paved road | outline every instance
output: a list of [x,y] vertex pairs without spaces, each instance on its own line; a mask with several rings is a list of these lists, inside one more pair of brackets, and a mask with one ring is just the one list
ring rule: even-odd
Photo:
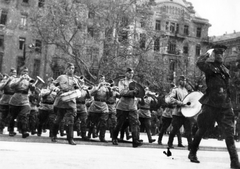
[[[120,143],[119,146],[114,146],[110,143],[99,143],[96,138],[91,142],[84,142],[77,138],[76,141],[79,145],[75,146],[68,145],[66,140],[63,138],[59,139],[57,143],[51,143],[49,138],[47,137],[48,133],[44,133],[43,137],[31,136],[26,139],[22,139],[20,134],[14,137],[9,137],[5,131],[5,134],[0,135],[0,163],[1,169],[12,169],[16,168],[21,169],[69,169],[143,169],[159,169],[163,168],[172,169],[228,169],[230,162],[228,154],[226,150],[224,141],[218,141],[214,139],[203,140],[198,155],[199,159],[202,163],[198,164],[192,163],[187,159],[188,151],[186,148],[177,148],[171,149],[173,155],[169,158],[162,152],[166,150],[166,145],[160,146],[156,143],[148,144],[146,134],[141,133],[141,137],[144,141],[144,145],[138,148],[132,148],[130,143]],[[167,135],[163,139],[163,143],[167,143]],[[106,139],[110,140],[108,132]],[[183,139],[183,142],[186,146],[186,139]],[[240,148],[240,144],[236,143],[237,147]],[[153,138],[157,138],[157,136],[153,136]],[[176,139],[174,143],[176,144]]]

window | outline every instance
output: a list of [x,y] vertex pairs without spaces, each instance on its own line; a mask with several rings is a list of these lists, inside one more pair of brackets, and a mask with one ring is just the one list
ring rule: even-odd
[[184,25],[184,35],[188,36],[189,34],[189,26],[188,25]]
[[25,15],[21,15],[20,24],[21,29],[22,28],[26,27],[27,23],[27,16]]
[[188,54],[189,49],[187,45],[183,47],[183,52],[184,54]]
[[172,54],[176,54],[176,45],[177,44],[170,42],[168,46],[168,53]]
[[24,0],[21,2],[25,3],[29,3],[29,0]]
[[40,67],[41,63],[40,65],[41,61],[38,59],[34,59],[33,70],[33,77],[35,77],[39,75],[40,71]]
[[202,46],[198,45],[196,47],[196,56],[200,56],[201,52],[201,47]]
[[197,30],[196,35],[199,39],[201,36],[201,34],[202,28],[198,27]]
[[38,5],[39,9],[40,8],[44,7],[45,0],[39,0]]
[[173,33],[175,33],[175,23],[171,23],[170,26],[170,31]]
[[159,30],[157,31],[161,30],[161,21],[160,20],[156,20],[155,26],[155,30]]
[[145,48],[146,38],[146,34],[142,34],[144,33],[140,34],[140,48],[143,49]]
[[26,38],[20,37],[19,40],[19,49],[22,50],[23,50],[25,44]]
[[7,10],[2,10],[1,15],[0,24],[6,25],[8,12]]
[[160,38],[156,38],[154,42],[154,51],[159,51],[160,49]]
[[36,40],[35,43],[35,51],[41,53],[42,45],[42,44],[41,40]]
[[94,28],[92,27],[88,27],[88,31],[87,29],[88,33],[88,35],[92,37],[94,36]]
[[175,71],[176,63],[175,61],[171,59],[170,62],[169,68],[171,71]]
[[24,58],[22,56],[18,56],[17,59],[16,64],[17,62],[16,68],[17,66],[17,73],[20,74],[20,70],[23,65],[24,67],[25,62]]
[[166,22],[165,30],[168,31],[169,29],[169,22]]
[[2,35],[0,35],[0,49],[3,50],[4,50],[4,36]]

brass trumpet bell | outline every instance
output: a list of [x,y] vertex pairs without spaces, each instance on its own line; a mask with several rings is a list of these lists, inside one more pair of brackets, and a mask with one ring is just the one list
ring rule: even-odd
[[37,76],[37,79],[34,84],[35,85],[39,82],[43,83],[44,85],[45,83],[45,82],[41,77]]

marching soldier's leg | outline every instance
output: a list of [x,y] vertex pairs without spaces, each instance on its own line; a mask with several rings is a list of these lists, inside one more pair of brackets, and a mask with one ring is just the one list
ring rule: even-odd
[[29,136],[28,129],[28,121],[29,123],[28,117],[30,113],[31,108],[30,107],[29,105],[25,105],[27,106],[22,106],[20,107],[19,105],[20,110],[21,108],[19,115],[19,117],[20,121],[19,121],[22,125],[22,138],[27,138]]
[[240,169],[240,165],[237,151],[234,140],[234,112],[233,114],[232,110],[227,110],[223,112],[223,117],[221,117],[221,119],[217,121],[219,125],[221,125],[222,126],[224,130],[223,130],[225,138],[226,145],[230,156],[231,164],[231,168],[235,168]]
[[80,118],[81,124],[80,129],[81,127],[81,136],[83,140],[87,141],[90,139],[86,136],[87,126],[87,112],[83,112],[85,113],[81,113]]
[[67,137],[68,143],[71,145],[76,145],[76,144],[73,139],[74,135],[74,129],[73,131],[74,121],[74,110],[69,109],[65,111],[67,112],[65,116],[67,125],[68,126]]
[[139,140],[139,128],[140,122],[138,116],[137,111],[130,111],[129,114],[129,121],[131,129],[133,142],[132,141],[132,145],[134,148],[142,145],[142,144]]
[[145,126],[146,128],[146,132],[148,137],[149,143],[152,143],[156,141],[155,139],[152,139],[151,128],[151,119],[149,118],[145,118],[147,119],[144,119]]
[[101,113],[100,116],[100,134],[99,138],[101,142],[107,142],[105,139],[106,128],[107,126],[107,122],[109,114],[105,112],[106,113]]
[[14,106],[10,106],[9,109],[9,115],[8,120],[9,118],[8,126],[9,136],[15,136],[16,134],[16,132],[14,132],[15,121],[14,121],[17,117],[18,116],[18,112],[16,110],[18,109]]

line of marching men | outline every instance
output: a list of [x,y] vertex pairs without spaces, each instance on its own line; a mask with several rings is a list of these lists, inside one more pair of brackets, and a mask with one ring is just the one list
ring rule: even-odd
[[[140,133],[140,128],[139,115],[145,125],[149,143],[155,142],[151,135],[151,114],[150,107],[153,102],[157,105],[157,99],[154,93],[146,87],[144,92],[135,86],[131,91],[128,85],[133,81],[131,72],[134,70],[130,69],[125,73],[130,75],[119,81],[126,86],[121,87],[129,91],[123,96],[120,91],[119,86],[115,86],[113,79],[106,83],[104,75],[100,75],[98,84],[90,87],[85,85],[84,78],[74,75],[75,68],[72,63],[67,63],[65,74],[61,75],[56,79],[48,78],[46,84],[37,84],[38,80],[31,79],[28,74],[28,68],[24,66],[21,70],[20,76],[17,76],[16,69],[12,68],[9,74],[4,76],[0,83],[0,90],[3,92],[0,100],[0,132],[2,135],[4,127],[8,127],[9,136],[13,137],[17,134],[14,130],[17,124],[18,132],[22,134],[22,138],[26,138],[30,135],[29,131],[32,135],[36,134],[40,137],[45,128],[50,128],[49,135],[53,143],[57,141],[57,136],[60,132],[61,136],[67,135],[67,139],[70,145],[75,145],[73,131],[76,130],[78,136],[81,136],[83,140],[88,140],[92,137],[96,137],[99,132],[99,140],[106,143],[105,133],[108,128],[112,137],[117,137],[119,131],[115,131],[118,124],[117,109],[116,111],[117,104],[123,97],[128,100],[125,106],[128,115],[124,121],[120,126],[122,140],[125,131],[128,139],[130,138],[129,129],[133,133],[133,147],[141,146]],[[131,104],[138,105],[137,109],[131,110]],[[117,144],[113,138],[113,144]],[[135,117],[135,121],[131,120]]]

